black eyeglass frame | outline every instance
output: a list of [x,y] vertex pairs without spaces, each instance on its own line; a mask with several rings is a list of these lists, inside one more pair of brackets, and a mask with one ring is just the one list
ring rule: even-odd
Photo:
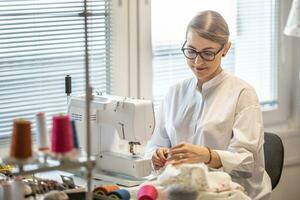
[[[200,54],[206,51],[196,51],[195,49],[191,48],[184,48],[185,44],[186,46],[187,40],[185,40],[185,41],[181,49],[181,50],[183,54],[187,59],[194,60],[196,59],[198,55],[204,60],[207,61],[212,61],[214,60],[216,55],[221,52],[221,50],[225,47],[224,43],[218,51],[214,52],[210,51],[212,54],[213,52],[213,58],[210,60],[205,58]],[[190,49],[194,50],[196,54],[194,55],[196,55],[195,58],[193,58],[187,57],[185,53],[184,52],[185,50],[189,50]]]

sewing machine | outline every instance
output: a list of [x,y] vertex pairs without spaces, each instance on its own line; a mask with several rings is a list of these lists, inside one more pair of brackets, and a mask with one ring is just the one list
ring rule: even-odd
[[[94,95],[90,105],[91,149],[92,155],[96,156],[96,166],[92,177],[104,180],[127,186],[133,186],[138,185],[147,179],[143,178],[151,174],[151,161],[142,157],[142,148],[151,137],[154,127],[154,113],[152,101],[105,95]],[[73,96],[70,100],[68,108],[68,112],[72,119],[76,121],[76,126],[80,145],[85,151],[86,143],[86,130],[85,122],[87,118],[85,115],[85,96],[75,97]]]

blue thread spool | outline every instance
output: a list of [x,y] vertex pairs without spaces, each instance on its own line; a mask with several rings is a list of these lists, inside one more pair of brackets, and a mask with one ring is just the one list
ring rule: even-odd
[[79,145],[77,133],[76,124],[75,120],[71,120],[72,127],[72,131],[73,139],[74,147],[75,149],[79,149]]
[[120,190],[116,190],[108,194],[109,199],[112,200],[129,200],[130,198],[130,194],[127,190],[123,189],[118,189]]

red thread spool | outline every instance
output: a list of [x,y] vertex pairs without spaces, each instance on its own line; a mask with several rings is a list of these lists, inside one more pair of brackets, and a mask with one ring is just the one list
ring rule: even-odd
[[145,185],[141,187],[138,192],[138,200],[156,200],[158,195],[157,189],[152,185]]
[[10,156],[17,159],[27,159],[31,157],[32,157],[32,149],[31,130],[31,122],[27,120],[23,119],[15,119],[13,123],[13,132],[12,136],[10,152]]
[[53,126],[52,125],[51,145],[51,151],[55,153],[66,153],[72,150],[73,148],[73,142],[71,124],[70,119],[68,115],[56,115],[58,116],[53,116],[52,120]]

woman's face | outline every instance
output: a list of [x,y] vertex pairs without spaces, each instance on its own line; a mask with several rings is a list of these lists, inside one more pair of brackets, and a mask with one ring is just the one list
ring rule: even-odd
[[[203,60],[199,54],[197,56],[195,59],[190,59],[186,58],[187,62],[188,65],[193,72],[201,83],[203,83],[209,80],[215,76],[217,75],[220,70],[220,69],[222,54],[224,54],[224,49],[226,48],[223,48],[220,52],[216,54],[214,60],[210,61]],[[185,47],[186,48],[191,48],[199,52],[215,53],[223,47],[219,44],[206,39],[199,36],[194,30],[190,29],[187,34],[187,41]]]

